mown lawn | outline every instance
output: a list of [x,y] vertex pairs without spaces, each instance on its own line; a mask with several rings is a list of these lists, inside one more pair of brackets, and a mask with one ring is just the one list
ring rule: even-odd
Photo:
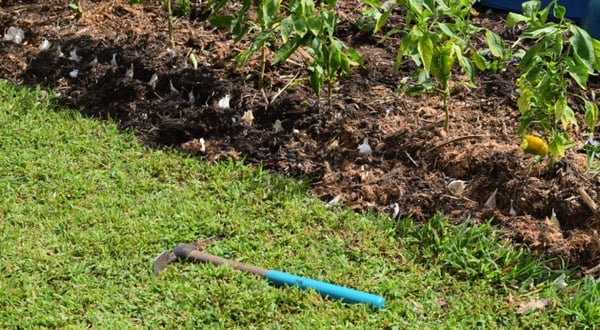
[[[78,112],[60,108],[48,93],[0,82],[0,251],[0,328],[211,328],[289,328],[293,329],[350,328],[593,328],[600,324],[600,290],[595,279],[568,279],[568,286],[562,290],[552,283],[561,273],[547,270],[541,261],[498,240],[491,226],[449,225],[439,216],[420,226],[406,219],[396,222],[375,214],[357,214],[343,208],[329,209],[308,193],[306,183],[293,181],[232,161],[209,164],[173,150],[151,150],[140,145],[133,134],[119,132],[115,124],[84,118]],[[228,267],[176,262],[156,277],[152,274],[153,257],[181,242],[191,242],[214,235],[223,236],[207,248],[213,254],[273,269],[277,269],[382,295],[386,298],[386,307],[381,310],[324,299],[314,292],[271,286],[264,280]],[[519,307],[528,302],[545,302],[544,307],[523,314]]]

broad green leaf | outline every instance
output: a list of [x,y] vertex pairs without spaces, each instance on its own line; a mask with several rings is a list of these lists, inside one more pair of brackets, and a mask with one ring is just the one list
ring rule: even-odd
[[295,37],[289,40],[281,46],[275,55],[273,60],[273,64],[277,64],[285,60],[295,52],[298,47],[302,46],[307,44],[310,39],[309,36],[300,37],[300,35],[296,35]]
[[433,43],[432,39],[430,35],[425,35],[418,40],[417,47],[419,55],[426,73],[429,73],[430,71],[433,55]]
[[329,60],[328,67],[324,68],[330,72],[329,76],[336,71],[341,67],[342,49],[340,42],[337,40],[331,40],[328,46],[329,50]]
[[527,22],[529,18],[523,15],[511,12],[507,15],[507,19],[506,23],[507,27],[511,28],[515,26],[517,24],[523,22]]
[[447,35],[449,37],[455,39],[462,39],[455,33],[454,33],[453,29],[448,26],[448,24],[442,22],[438,22],[437,25],[443,33]]
[[292,17],[290,15],[282,20],[281,20],[279,29],[281,34],[281,38],[283,43],[287,43],[290,37],[294,31],[294,22]]
[[554,106],[554,117],[556,121],[560,121],[563,130],[566,130],[570,124],[576,125],[577,124],[574,113],[571,107],[569,106],[565,97],[560,97],[557,101]]
[[531,106],[531,102],[533,95],[532,91],[530,89],[521,87],[521,92],[519,97],[517,101],[518,108],[521,114],[525,113],[529,110]]
[[485,35],[488,46],[491,53],[496,57],[503,57],[505,49],[505,46],[504,41],[501,37],[490,30],[486,30]]
[[461,67],[469,78],[471,87],[476,87],[475,84],[475,76],[473,66],[471,62],[468,58],[464,56],[460,56],[458,59]]
[[521,35],[521,38],[528,39],[537,39],[541,37],[546,37],[550,35],[553,35],[561,33],[560,27],[556,24],[554,23],[549,23],[541,27],[529,30],[528,30]]
[[480,71],[485,71],[487,68],[487,62],[485,58],[479,54],[478,53],[474,53],[471,59],[476,66]]
[[564,19],[564,18],[566,14],[566,7],[558,4],[556,4],[553,8],[553,16],[558,19],[560,20]]
[[555,160],[564,157],[566,150],[575,146],[576,144],[571,140],[566,132],[559,133],[553,130],[552,135],[552,139],[548,145],[550,153]]
[[529,17],[533,15],[537,12],[539,11],[541,5],[540,1],[527,1],[522,3],[522,10],[523,14]]
[[296,33],[301,37],[303,37],[307,34],[308,30],[308,28],[306,20],[303,18],[299,18],[294,21],[294,25]]
[[355,49],[351,47],[346,46],[345,50],[348,55],[349,59],[349,64],[352,66],[361,66],[363,65],[362,61],[362,57],[360,53]]
[[594,66],[595,70],[600,72],[600,40],[596,39],[592,39],[592,42],[595,55],[595,59]]
[[319,36],[323,27],[323,20],[318,16],[313,16],[308,18],[306,22],[307,22],[308,29],[309,29],[313,36]]
[[575,56],[571,57],[567,57],[564,59],[568,67],[568,73],[576,82],[581,89],[587,90],[587,84],[589,76],[588,69],[584,63],[574,54]]
[[595,130],[596,125],[598,121],[598,105],[594,102],[588,100],[584,100],[585,108],[585,121],[587,126],[590,131],[594,132]]
[[278,16],[281,3],[281,0],[261,0],[261,6],[262,18],[265,27],[271,27],[273,23],[277,21],[277,16]]
[[260,32],[252,42],[249,48],[241,52],[236,56],[235,60],[236,64],[240,67],[246,64],[252,55],[258,50],[266,45],[270,41],[274,40],[275,36],[271,30],[266,30]]
[[218,28],[224,28],[229,27],[231,26],[234,19],[234,17],[232,16],[222,15],[218,15],[216,16],[210,16],[208,20],[211,25],[214,26]]
[[311,86],[313,90],[317,96],[320,96],[321,88],[323,81],[323,69],[320,65],[316,64],[311,65],[307,68],[311,72],[310,79]]
[[587,67],[588,73],[592,73],[594,69],[594,65],[596,61],[595,51],[591,36],[587,32],[581,28],[573,24],[568,27],[572,35],[569,41],[572,46],[575,53],[581,59],[582,63]]

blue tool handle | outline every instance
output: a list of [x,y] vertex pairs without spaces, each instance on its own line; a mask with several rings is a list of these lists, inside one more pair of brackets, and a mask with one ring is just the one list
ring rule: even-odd
[[384,308],[385,300],[382,296],[376,295],[336,285],[302,277],[287,273],[275,270],[268,270],[265,275],[266,278],[273,283],[280,286],[295,286],[304,289],[314,289],[322,296],[341,300],[348,303],[363,304],[367,304],[378,309]]

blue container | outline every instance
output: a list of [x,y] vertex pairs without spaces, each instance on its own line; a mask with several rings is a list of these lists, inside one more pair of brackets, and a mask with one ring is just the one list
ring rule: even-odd
[[582,23],[582,27],[589,32],[591,36],[597,39],[600,39],[600,0],[591,0],[589,6],[586,17]]
[[[591,34],[595,39],[600,39],[600,0],[558,0],[559,4],[566,7],[566,16],[579,24]],[[527,1],[519,0],[481,0],[480,4],[487,7],[520,13],[522,10],[522,3]],[[550,1],[548,0],[541,0],[541,8],[545,8]]]

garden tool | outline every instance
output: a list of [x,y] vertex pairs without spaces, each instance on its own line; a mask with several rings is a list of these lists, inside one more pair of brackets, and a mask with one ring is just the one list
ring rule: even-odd
[[202,251],[208,242],[214,240],[214,237],[194,244],[187,244],[183,243],[177,244],[173,252],[166,251],[157,256],[154,261],[153,267],[155,275],[164,269],[170,263],[177,260],[189,260],[203,262],[208,262],[218,265],[227,265],[246,272],[266,278],[272,283],[278,286],[293,286],[302,289],[313,289],[325,298],[338,299],[347,303],[360,304],[366,304],[377,309],[383,308],[386,300],[381,296],[376,295],[316,280],[299,276],[276,270],[270,270],[213,255]]

